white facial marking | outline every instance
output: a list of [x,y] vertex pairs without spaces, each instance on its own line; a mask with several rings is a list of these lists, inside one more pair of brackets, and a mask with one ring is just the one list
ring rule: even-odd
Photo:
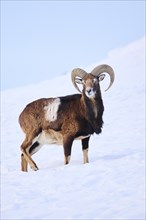
[[85,93],[88,98],[91,98],[95,96],[95,91],[94,93],[93,88],[88,87],[87,86],[86,91]]
[[45,114],[46,120],[51,121],[55,121],[57,118],[57,112],[59,108],[59,106],[61,102],[60,103],[60,98],[58,98],[54,99],[51,103],[49,102],[47,106],[44,107],[44,110],[47,112]]

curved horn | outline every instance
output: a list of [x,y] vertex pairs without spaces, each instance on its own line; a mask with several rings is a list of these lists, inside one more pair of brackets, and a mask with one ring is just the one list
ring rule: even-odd
[[77,85],[76,81],[76,77],[78,77],[82,79],[84,76],[88,74],[88,73],[83,70],[79,68],[76,68],[72,70],[71,77],[73,84],[77,90],[81,93],[81,92],[78,86]]
[[105,91],[107,91],[112,85],[114,81],[115,75],[113,70],[112,67],[108,66],[110,65],[103,64],[101,65],[100,65],[96,67],[92,70],[91,74],[95,76],[99,76],[101,73],[105,72],[109,74],[110,78],[110,83],[108,87]]

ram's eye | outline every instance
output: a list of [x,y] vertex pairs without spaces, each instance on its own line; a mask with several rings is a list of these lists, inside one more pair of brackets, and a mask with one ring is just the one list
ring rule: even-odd
[[95,78],[92,80],[95,82],[98,80]]
[[76,83],[81,84],[82,84],[82,79],[80,78],[76,78],[75,81]]

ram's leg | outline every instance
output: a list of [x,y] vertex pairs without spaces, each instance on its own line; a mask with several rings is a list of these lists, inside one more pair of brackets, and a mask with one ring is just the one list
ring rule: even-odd
[[82,143],[83,157],[83,163],[88,163],[89,162],[88,155],[89,141],[90,137],[86,137],[88,138],[82,139]]
[[24,156],[21,156],[21,167],[22,171],[27,171],[27,163],[29,163],[30,167],[34,170],[36,170],[34,171],[38,170],[38,168],[35,162],[33,161],[29,152],[30,147],[34,144],[32,143],[37,141],[34,141],[36,137],[32,136],[34,137],[26,137],[26,138],[22,144],[21,147],[22,155]]
[[43,145],[41,144],[37,141],[30,147],[29,152],[29,153],[31,156],[37,152]]
[[64,158],[65,158],[64,162],[65,166],[67,164],[69,164],[71,156],[71,151],[73,140],[74,140],[73,137],[69,137],[71,136],[67,137],[65,137],[67,136],[63,137],[63,141],[64,153]]
[[[29,149],[29,153],[31,156],[37,152],[42,146],[37,140],[34,144],[33,143]],[[23,154],[22,152],[21,157],[21,169],[22,171],[26,171],[27,173],[27,169],[28,163]]]
[[22,152],[21,157],[21,170],[27,172],[28,163],[25,158]]

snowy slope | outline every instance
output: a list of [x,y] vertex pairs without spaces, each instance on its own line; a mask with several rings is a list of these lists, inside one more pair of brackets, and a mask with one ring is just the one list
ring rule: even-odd
[[27,103],[41,97],[50,97],[76,93],[70,79],[70,72],[66,75],[34,85],[1,92],[1,220],[16,219],[34,219],[38,220],[43,219],[70,219],[74,220],[79,219],[134,220],[145,220],[145,138],[145,105],[145,59],[144,55],[145,49],[145,38],[143,38],[124,47],[111,51],[106,59],[100,62],[87,67],[88,71],[98,64],[106,63],[112,66],[115,70],[116,78],[114,85],[108,92],[104,92],[108,83],[108,79],[101,84],[105,109],[104,116],[104,125],[102,134],[92,136],[90,143],[89,155],[90,163],[82,165],[82,154],[80,141],[74,141],[72,155],[70,164],[66,166],[63,165],[63,148],[56,145],[45,146],[36,154],[33,157],[40,169],[36,172],[31,170],[27,173],[20,171],[20,145],[23,140],[24,136],[18,124],[18,116]]

